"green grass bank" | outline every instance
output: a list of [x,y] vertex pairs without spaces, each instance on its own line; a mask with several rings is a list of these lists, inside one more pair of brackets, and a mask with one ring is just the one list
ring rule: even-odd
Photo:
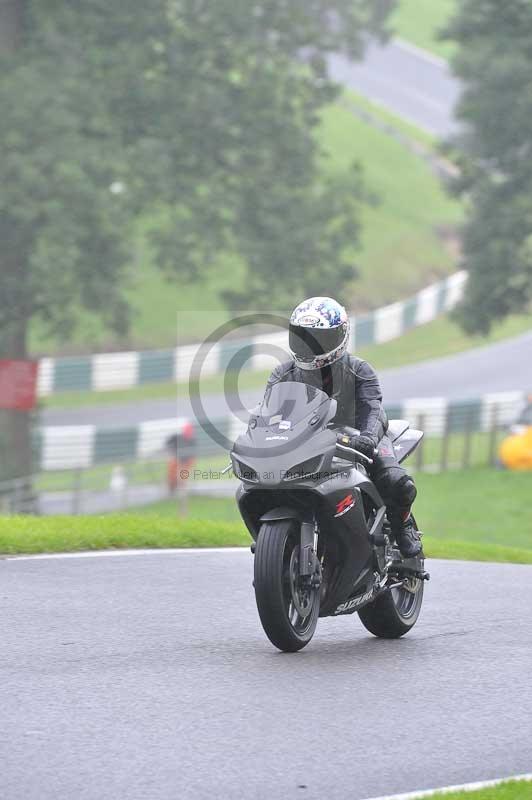
[[430,800],[532,800],[532,782],[528,781],[509,781],[498,785],[477,790],[470,791],[442,792],[430,795]]
[[445,27],[457,8],[457,0],[400,0],[390,20],[390,27],[395,35],[433,53],[441,58],[448,59],[454,54],[455,46],[453,42],[439,40],[438,34]]
[[[531,473],[509,473],[486,469],[435,475],[417,475],[419,494],[415,509],[420,526],[425,532],[425,550],[429,557],[532,564],[532,532]],[[5,554],[74,551],[110,548],[239,546],[249,544],[250,538],[240,519],[233,499],[192,497],[187,519],[178,518],[176,500],[166,501],[133,513],[85,517],[39,517],[17,516],[0,518],[0,553]]]
[[[423,161],[390,136],[356,116],[340,102],[324,110],[318,136],[323,158],[323,176],[343,175],[346,168],[355,161],[363,166],[365,186],[380,200],[376,205],[364,208],[361,215],[362,233],[361,250],[352,255],[360,269],[360,278],[342,292],[346,305],[356,310],[376,307],[406,296],[454,270],[454,255],[448,245],[447,235],[462,219],[462,206],[446,194],[438,179]],[[41,330],[32,330],[31,347],[33,353],[86,352],[88,341],[93,349],[168,347],[175,343],[178,315],[187,313],[187,335],[191,341],[198,341],[230,316],[219,298],[220,291],[230,286],[243,275],[242,264],[231,254],[224,255],[201,282],[167,281],[155,267],[144,234],[145,223],[139,226],[136,257],[128,272],[127,293],[133,309],[131,332],[127,339],[118,339],[105,328],[99,318],[80,312],[78,326],[68,343],[51,339]],[[373,112],[389,121],[392,116],[375,108]],[[349,104],[357,103],[356,97],[349,93]],[[367,101],[358,101],[361,108],[367,108]],[[211,328],[205,331],[206,319]]]

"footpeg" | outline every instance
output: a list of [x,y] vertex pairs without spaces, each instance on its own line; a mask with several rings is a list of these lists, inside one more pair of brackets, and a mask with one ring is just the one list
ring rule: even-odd
[[250,546],[250,550],[252,554],[255,554],[256,546],[256,542],[253,542]]
[[409,577],[427,581],[430,581],[430,573],[424,570],[412,566],[402,561],[395,561],[390,568],[390,574],[397,575],[400,577]]

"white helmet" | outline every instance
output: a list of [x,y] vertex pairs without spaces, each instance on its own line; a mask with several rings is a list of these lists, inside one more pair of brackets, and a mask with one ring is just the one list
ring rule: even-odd
[[333,363],[343,356],[347,349],[349,342],[350,324],[346,309],[330,297],[313,297],[304,301],[297,306],[291,315],[289,327],[289,346],[294,359],[298,367],[305,370],[321,369]]

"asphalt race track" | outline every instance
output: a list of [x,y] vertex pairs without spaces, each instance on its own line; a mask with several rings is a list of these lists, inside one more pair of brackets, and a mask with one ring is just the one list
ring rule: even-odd
[[444,138],[456,132],[458,127],[453,114],[460,92],[459,82],[452,75],[447,64],[442,60],[401,41],[393,40],[386,45],[370,44],[362,62],[353,62],[340,55],[329,57],[329,69],[333,79],[358,93],[384,106],[394,113],[431,134]]
[[432,561],[423,614],[413,633],[399,641],[376,640],[363,629],[356,616],[322,620],[309,648],[296,655],[281,654],[272,648],[260,629],[252,592],[252,558],[247,550],[203,553],[185,552],[0,561],[0,582],[2,603],[0,673],[2,720],[0,731],[0,797],[4,800],[151,800],[219,798],[350,800],[524,773],[530,770],[532,750],[530,674],[532,670],[532,568],[525,566]]

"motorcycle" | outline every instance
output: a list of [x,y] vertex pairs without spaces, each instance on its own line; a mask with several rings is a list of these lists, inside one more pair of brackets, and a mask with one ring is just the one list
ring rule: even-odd
[[[319,389],[297,382],[275,383],[260,406],[251,413],[246,432],[236,440],[231,451],[231,466],[240,483],[237,492],[238,508],[253,540],[255,597],[262,626],[271,643],[282,651],[295,652],[306,646],[312,638],[319,618],[357,613],[366,629],[379,638],[397,638],[409,632],[417,621],[422,606],[424,583],[431,576],[425,571],[423,552],[413,558],[403,558],[392,537],[385,505],[367,471],[373,460],[343,443],[334,424],[337,402]],[[392,420],[387,431],[401,463],[418,447],[424,433],[410,428],[405,420]],[[342,432],[353,435],[357,431],[343,428]]]

